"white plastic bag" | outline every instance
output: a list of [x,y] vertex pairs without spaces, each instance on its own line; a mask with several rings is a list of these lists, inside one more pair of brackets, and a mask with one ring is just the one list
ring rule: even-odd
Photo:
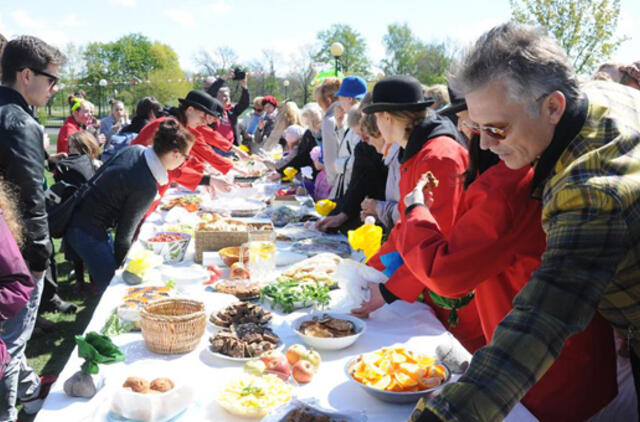
[[343,259],[338,265],[334,276],[337,281],[340,288],[336,293],[332,295],[333,300],[330,308],[332,312],[349,313],[351,309],[359,307],[362,302],[369,300],[370,296],[370,292],[367,286],[369,282],[376,283],[384,283],[388,278],[385,274],[371,267],[351,259]]

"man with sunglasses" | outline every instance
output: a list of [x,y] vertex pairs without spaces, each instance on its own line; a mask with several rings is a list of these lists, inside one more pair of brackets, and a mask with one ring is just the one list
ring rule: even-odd
[[466,99],[472,129],[480,133],[480,147],[495,152],[512,170],[534,165],[532,196],[542,201],[542,224],[546,234],[546,247],[540,266],[514,300],[514,307],[495,330],[490,344],[476,352],[467,373],[457,382],[447,385],[427,403],[419,403],[411,421],[501,421],[510,410],[547,371],[571,336],[584,330],[598,311],[629,343],[636,393],[640,392],[640,230],[640,92],[609,82],[580,83],[565,53],[555,40],[532,27],[509,23],[494,28],[482,36],[465,56],[450,81]]
[[65,62],[62,53],[36,37],[22,36],[9,42],[4,49],[1,62],[2,74],[2,85],[0,89],[0,176],[16,189],[18,207],[24,221],[25,241],[22,250],[22,255],[30,270],[35,283],[35,288],[27,305],[17,316],[4,322],[2,335],[12,359],[0,384],[0,421],[13,421],[17,418],[16,399],[20,399],[24,404],[25,413],[34,413],[38,411],[47,393],[51,380],[41,380],[28,364],[24,353],[27,341],[31,337],[42,292],[44,275],[52,250],[48,227],[43,184],[45,153],[43,143],[43,129],[34,116],[33,107],[43,107],[57,91],[59,67]]

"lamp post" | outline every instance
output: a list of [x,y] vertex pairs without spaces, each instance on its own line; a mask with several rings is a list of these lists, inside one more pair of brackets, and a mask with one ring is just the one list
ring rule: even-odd
[[336,78],[338,76],[339,66],[339,60],[342,55],[343,55],[344,51],[344,46],[339,42],[334,42],[330,47],[330,53],[333,58],[334,56],[335,62],[335,74]]
[[289,80],[284,79],[286,80],[283,81],[283,85],[285,89],[285,99],[289,98],[288,97],[288,88],[290,83]]
[[106,87],[108,83],[105,79],[100,79],[99,83],[100,89],[99,111],[99,119],[102,115],[102,109],[101,109],[103,102],[103,93],[104,87]]

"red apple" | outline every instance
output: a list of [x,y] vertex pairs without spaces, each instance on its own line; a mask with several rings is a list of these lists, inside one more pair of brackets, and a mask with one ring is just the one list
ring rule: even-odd
[[289,364],[293,365],[300,360],[304,358],[308,351],[306,347],[300,344],[295,344],[287,349],[286,353],[286,357],[289,363]]
[[284,359],[286,359],[282,353],[278,350],[270,350],[260,356],[260,360],[261,360],[268,366],[270,361],[274,360],[279,362],[280,361]]
[[310,361],[306,360],[300,360],[293,365],[292,372],[293,377],[297,382],[302,383],[306,383],[310,382],[313,377],[315,373],[315,367]]
[[266,363],[267,369],[266,367],[266,372],[275,374],[283,380],[286,381],[289,377],[291,373],[291,369],[285,357],[283,357],[279,360],[273,359]]

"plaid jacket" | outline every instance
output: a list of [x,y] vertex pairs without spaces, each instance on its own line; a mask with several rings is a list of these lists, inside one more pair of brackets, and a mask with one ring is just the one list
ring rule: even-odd
[[629,338],[636,354],[640,356],[640,92],[616,84],[599,82],[582,87],[588,101],[587,114],[581,129],[562,152],[542,185],[542,223],[547,236],[547,246],[539,268],[514,300],[514,308],[504,319],[495,331],[491,344],[476,353],[467,372],[458,382],[445,387],[426,407],[446,421],[501,421],[551,365],[568,337],[584,329],[598,310],[620,333]]

